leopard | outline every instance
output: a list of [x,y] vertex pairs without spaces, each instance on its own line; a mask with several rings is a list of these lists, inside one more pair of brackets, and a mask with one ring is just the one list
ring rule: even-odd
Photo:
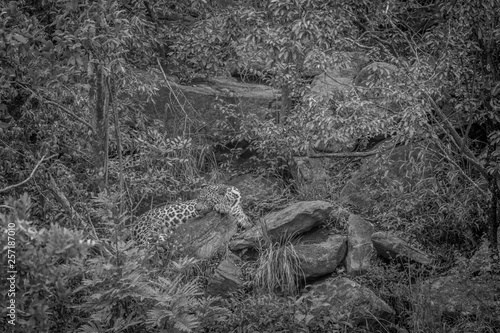
[[249,218],[244,212],[241,203],[241,193],[236,187],[222,184],[208,185],[202,188],[197,198],[193,200],[186,201],[169,204],[154,208],[139,216],[137,223],[133,227],[133,237],[138,244],[146,246],[151,244],[155,238],[162,241],[178,227],[191,219],[203,216],[210,211],[215,211],[221,214],[233,216],[240,227],[247,229],[252,226]]

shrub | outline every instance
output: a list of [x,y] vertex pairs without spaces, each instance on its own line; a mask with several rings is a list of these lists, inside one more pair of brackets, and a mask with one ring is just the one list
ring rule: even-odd
[[[11,211],[6,214],[0,214],[2,244],[9,244],[2,248],[2,262],[7,263],[8,258],[14,258],[15,262],[8,262],[14,265],[8,269],[17,272],[12,275],[15,279],[15,295],[11,295],[15,298],[16,312],[15,324],[26,332],[65,331],[74,324],[67,318],[73,318],[77,312],[72,306],[76,300],[73,288],[85,271],[84,262],[92,243],[84,240],[81,232],[71,231],[54,224],[48,229],[35,230],[27,219],[30,202],[28,195],[23,195],[20,200],[9,199],[4,206]],[[2,307],[1,314],[4,321],[6,317],[6,307]],[[10,324],[4,323],[3,327],[10,327]]]
[[[199,278],[177,272],[189,271],[194,261],[186,259],[164,268],[151,264],[157,256],[154,252],[132,248],[131,242],[126,243],[115,237],[108,246],[104,243],[106,255],[91,256],[91,248],[96,245],[94,241],[85,241],[81,231],[71,231],[54,224],[48,229],[35,230],[28,220],[30,198],[25,194],[20,200],[9,199],[2,207],[11,210],[5,214],[0,214],[2,244],[8,244],[1,249],[2,261],[13,265],[9,268],[15,278],[11,292],[3,304],[7,304],[12,298],[15,302],[15,317],[13,323],[24,332],[101,332],[105,331],[120,332],[148,332],[175,328],[184,332],[193,332],[206,317],[224,310],[214,305],[218,299],[213,297],[203,297]],[[10,327],[7,307],[2,307],[1,314],[3,327]]]

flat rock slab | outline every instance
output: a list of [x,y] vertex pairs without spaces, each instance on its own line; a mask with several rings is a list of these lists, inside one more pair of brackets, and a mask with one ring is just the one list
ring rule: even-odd
[[470,277],[458,275],[445,276],[429,280],[420,285],[418,293],[424,295],[428,307],[433,318],[444,316],[456,318],[466,316],[478,316],[482,313],[489,314],[493,318],[500,318],[500,277],[496,276],[492,276],[488,274],[484,276]]
[[226,251],[230,239],[237,231],[237,222],[232,216],[222,216],[216,212],[211,212],[204,216],[189,220],[177,228],[171,236],[165,241],[163,246],[171,250],[178,251],[184,255],[187,255],[202,259],[209,259],[218,253]]
[[279,183],[276,179],[270,177],[266,177],[249,174],[244,174],[236,177],[230,180],[227,184],[234,186],[238,188],[242,196],[243,201],[246,203],[255,203],[264,201],[271,198],[275,198],[280,195],[281,189]]
[[240,289],[243,285],[242,274],[241,270],[236,264],[232,258],[227,258],[220,263],[215,271],[213,275],[210,279],[207,288],[207,294],[215,296],[229,297],[231,293],[236,291]]
[[269,236],[273,239],[279,239],[288,235],[293,235],[297,236],[310,230],[314,227],[322,224],[328,218],[329,214],[333,208],[332,204],[324,201],[304,201],[295,203],[279,211],[270,213],[263,218],[264,226],[258,224],[244,232],[231,242],[230,249],[234,251],[256,247],[262,238],[262,229],[266,228]]
[[426,254],[410,245],[404,240],[396,236],[386,232],[375,232],[371,237],[372,242],[375,249],[379,255],[387,259],[399,259],[403,260],[408,259],[424,265],[429,265],[432,263],[432,259]]
[[337,267],[345,258],[347,247],[347,237],[340,235],[329,235],[325,240],[315,241],[302,241],[294,247],[300,259],[301,266],[305,279],[315,278],[333,273]]
[[146,104],[145,111],[149,114],[161,117],[165,122],[165,126],[174,126],[179,123],[167,120],[175,119],[182,115],[187,115],[193,117],[193,119],[202,119],[205,124],[203,128],[207,133],[211,133],[217,120],[221,119],[221,113],[217,111],[216,105],[222,100],[227,103],[236,104],[242,115],[255,114],[261,118],[265,117],[267,109],[273,100],[279,95],[279,91],[269,86],[258,84],[240,82],[233,78],[229,77],[213,77],[202,82],[188,86],[171,82],[159,89],[158,94],[153,97],[153,101]]
[[351,214],[348,221],[348,247],[346,259],[346,271],[351,275],[360,275],[366,272],[370,266],[372,257],[375,254],[371,237],[374,228],[372,224],[357,215]]
[[311,293],[316,296],[324,298],[323,302],[329,303],[329,313],[339,320],[349,320],[354,326],[365,325],[372,327],[377,326],[378,322],[383,323],[393,322],[395,313],[393,309],[372,291],[356,282],[344,277],[339,277],[332,280],[328,280],[312,286]]

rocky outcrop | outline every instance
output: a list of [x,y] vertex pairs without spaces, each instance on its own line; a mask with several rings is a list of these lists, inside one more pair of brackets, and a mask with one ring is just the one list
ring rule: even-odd
[[268,108],[271,103],[278,95],[278,91],[269,86],[258,84],[253,84],[240,82],[233,78],[229,77],[215,77],[189,86],[170,82],[168,86],[161,87],[154,99],[152,103],[148,103],[146,107],[146,112],[164,120],[167,128],[169,124],[175,125],[177,122],[167,122],[167,119],[177,119],[178,115],[189,116],[194,119],[198,119],[202,123],[203,129],[210,133],[216,120],[220,120],[221,116],[219,112],[214,106],[218,103],[217,99],[224,101],[228,103],[238,105],[238,109],[244,114],[255,114],[260,117],[264,118]]
[[294,246],[296,252],[299,256],[303,273],[306,280],[322,276],[333,273],[337,267],[341,264],[345,257],[347,246],[347,239],[345,236],[337,235],[328,235],[319,231],[304,236],[300,239],[300,243]]
[[311,293],[330,305],[328,309],[330,314],[339,320],[347,320],[355,326],[362,325],[366,325],[370,329],[374,329],[382,325],[387,325],[393,322],[395,313],[392,308],[369,289],[343,276],[311,286]]
[[227,182],[227,185],[231,185],[236,187],[239,189],[245,204],[252,204],[264,201],[279,196],[281,192],[281,188],[277,180],[272,178],[251,174],[244,174],[236,177]]
[[236,291],[240,289],[243,285],[242,274],[241,269],[236,265],[235,260],[238,260],[232,256],[220,262],[211,278],[210,277],[206,292],[210,295],[217,296],[228,297],[231,293]]
[[[331,100],[341,100],[353,90],[353,78],[356,71],[352,68],[330,68],[316,76],[311,84],[310,91],[304,98],[308,104],[310,99],[322,107],[331,103]],[[332,153],[337,152],[352,151],[357,143],[357,137],[346,134],[340,139],[331,139],[325,142],[323,141],[316,142],[314,148],[319,151]],[[333,122],[328,124],[333,132],[343,126],[340,123],[335,126]],[[352,66],[353,61],[350,62]]]
[[392,234],[385,232],[375,232],[371,237],[374,247],[378,254],[379,255],[387,259],[397,259],[402,261],[406,261],[410,260],[425,265],[429,265],[433,262],[430,256],[410,245],[402,239]]
[[467,316],[480,316],[482,312],[491,314],[493,318],[500,318],[500,300],[497,295],[500,295],[500,277],[487,275],[474,278],[458,275],[454,275],[435,278],[429,280],[420,285],[417,292],[424,297],[425,305],[430,311],[429,312],[432,316],[431,320],[439,319],[443,316],[455,318]]
[[370,265],[371,260],[374,254],[374,251],[371,237],[374,228],[372,224],[368,222],[361,217],[353,214],[350,214],[348,222],[348,246],[346,260],[346,270],[348,274],[355,275],[360,275],[366,272]]
[[353,86],[354,70],[338,69],[331,69],[316,76],[311,85],[311,94],[318,98],[327,100],[333,98],[337,98],[341,97],[343,92],[350,90]]
[[271,239],[278,239],[287,235],[292,236],[304,233],[321,224],[328,218],[329,214],[333,207],[330,203],[323,201],[303,201],[291,205],[279,211],[268,214],[261,221],[264,225],[258,224],[242,233],[230,243],[230,249],[234,251],[241,250],[248,248],[256,247],[259,241],[263,236],[263,228],[267,229],[267,233]]
[[304,157],[293,157],[294,164],[293,173],[299,193],[314,193],[320,197],[327,196],[330,189],[330,185],[329,182],[331,178],[327,171],[331,162],[327,159],[312,158]]
[[237,223],[235,219],[229,215],[223,216],[216,212],[211,212],[206,215],[198,218],[192,219],[178,227],[174,232],[162,245],[173,252],[202,259],[209,259],[218,253],[225,252],[232,236],[236,234],[237,230]]
[[[402,191],[417,184],[420,186],[426,186],[422,179],[432,180],[434,173],[434,166],[441,160],[438,155],[425,148],[425,142],[419,144],[395,147],[391,141],[386,141],[377,145],[374,149],[382,152],[378,155],[368,157],[364,159],[361,167],[345,185],[340,194],[340,201],[346,203],[350,204],[360,209],[369,210],[376,204],[383,202],[385,193],[396,184],[399,184],[399,190]],[[411,169],[415,162],[419,164],[420,168],[418,172]]]

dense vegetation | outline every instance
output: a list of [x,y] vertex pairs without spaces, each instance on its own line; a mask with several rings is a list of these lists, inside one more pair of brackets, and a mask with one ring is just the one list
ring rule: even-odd
[[[252,172],[282,175],[293,156],[317,156],[317,146],[359,140],[362,144],[375,137],[390,137],[398,144],[423,142],[444,161],[436,170],[436,187],[400,189],[397,183],[385,193],[388,204],[368,213],[386,228],[411,232],[427,248],[438,252],[446,267],[472,254],[484,236],[489,238],[493,260],[498,261],[500,150],[500,0],[329,1],[281,0],[238,2],[191,0],[130,1],[126,0],[29,0],[0,2],[0,214],[2,245],[8,244],[9,230],[15,230],[17,328],[24,332],[147,332],[177,329],[181,331],[229,332],[245,324],[243,331],[343,332],[356,331],[342,318],[330,317],[324,305],[308,296],[283,298],[259,290],[258,275],[251,295],[237,295],[229,300],[203,296],[203,274],[196,274],[197,259],[177,258],[166,265],[155,265],[157,254],[136,249],[127,239],[127,227],[151,199],[185,197],[208,178],[215,179],[227,166],[216,163],[211,146],[246,141],[260,163]],[[235,73],[242,77],[256,77],[281,91],[280,109],[264,120],[251,114],[238,116],[236,106],[220,103],[221,120],[210,137],[196,135],[204,124],[189,117],[160,122],[142,111],[171,74],[187,85],[200,78]],[[337,98],[314,95],[309,88],[310,74],[337,66],[347,67],[346,54],[361,53],[366,63],[386,62],[395,66],[389,74],[382,66],[368,77],[366,86]],[[382,288],[377,271],[364,279],[380,290],[407,280],[408,284],[394,293],[407,294],[412,277],[390,270]],[[416,310],[401,320],[414,332],[447,331],[445,326],[426,327]],[[485,332],[493,332],[500,324],[487,316],[474,324]],[[3,295],[0,328],[10,327]],[[466,320],[454,324],[455,332],[469,332]],[[346,170],[353,159],[338,160],[338,170]],[[9,247],[2,247],[2,268],[8,261]],[[376,91],[377,98],[367,103],[366,88]],[[339,190],[346,179],[332,179],[333,190]],[[313,320],[312,310],[321,310],[321,320]],[[263,60],[257,67],[251,60],[250,53]],[[391,80],[377,80],[378,75],[390,75]],[[420,172],[417,163],[411,169]]]

